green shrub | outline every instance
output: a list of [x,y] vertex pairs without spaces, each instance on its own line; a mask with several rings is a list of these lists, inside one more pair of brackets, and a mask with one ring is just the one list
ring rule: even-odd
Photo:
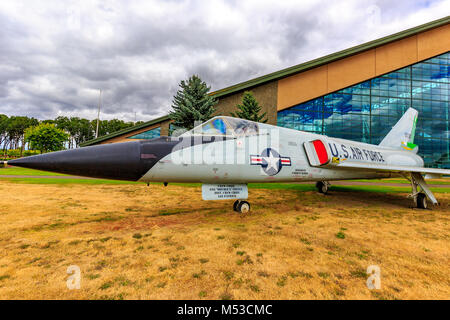
[[23,155],[24,157],[29,156],[37,155],[40,154],[40,151],[36,150],[24,150]]
[[[5,161],[14,159],[20,157],[20,149],[8,149],[10,150],[6,150],[6,158],[3,152],[4,151],[0,151],[0,157],[2,161]],[[24,150],[22,154],[22,158],[23,157],[31,156],[36,155],[41,153],[37,150]]]

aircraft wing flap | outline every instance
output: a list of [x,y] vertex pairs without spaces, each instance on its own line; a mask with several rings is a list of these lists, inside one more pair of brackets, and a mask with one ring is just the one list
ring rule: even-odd
[[414,172],[426,174],[450,175],[450,170],[433,168],[417,167],[411,166],[393,165],[389,165],[366,163],[342,162],[339,164],[332,167],[335,168],[349,169],[366,170],[381,171],[390,172]]

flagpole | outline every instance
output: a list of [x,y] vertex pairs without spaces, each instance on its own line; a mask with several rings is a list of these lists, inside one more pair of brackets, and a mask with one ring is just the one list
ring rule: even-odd
[[97,123],[96,127],[96,131],[95,138],[99,137],[98,136],[99,126],[99,119],[100,111],[101,101],[101,97],[102,91],[100,90],[99,98],[98,109]]

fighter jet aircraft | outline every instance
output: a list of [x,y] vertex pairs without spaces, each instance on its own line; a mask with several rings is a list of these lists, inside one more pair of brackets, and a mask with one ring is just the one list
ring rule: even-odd
[[326,194],[332,180],[367,179],[375,179],[402,176],[410,181],[412,189],[411,196],[418,208],[427,208],[427,198],[435,205],[439,203],[428,187],[422,174],[431,175],[436,178],[450,174],[450,170],[425,168],[423,159],[417,155],[418,146],[413,143],[418,112],[410,107],[379,145],[375,145],[336,138],[224,116],[218,116],[177,137],[164,136],[150,140],[99,145],[49,153],[8,161],[10,165],[69,174],[100,178],[148,182],[195,182],[202,183],[202,196],[204,200],[218,200],[235,199],[233,210],[243,213],[249,211],[247,182],[297,182],[314,181],[319,192]]

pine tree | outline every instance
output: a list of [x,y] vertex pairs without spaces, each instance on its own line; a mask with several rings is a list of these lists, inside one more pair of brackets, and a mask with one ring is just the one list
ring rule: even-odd
[[181,80],[180,87],[173,99],[172,104],[173,111],[168,114],[173,121],[173,125],[182,128],[189,130],[193,128],[195,121],[199,121],[203,122],[211,118],[215,110],[214,106],[217,104],[217,100],[208,95],[210,88],[198,76],[192,75],[187,81]]
[[261,122],[265,123],[269,119],[265,118],[266,116],[266,112],[261,115],[259,115],[261,108],[251,92],[247,91],[243,93],[242,104],[237,106],[238,111],[235,113],[231,113],[232,116],[257,122]]

